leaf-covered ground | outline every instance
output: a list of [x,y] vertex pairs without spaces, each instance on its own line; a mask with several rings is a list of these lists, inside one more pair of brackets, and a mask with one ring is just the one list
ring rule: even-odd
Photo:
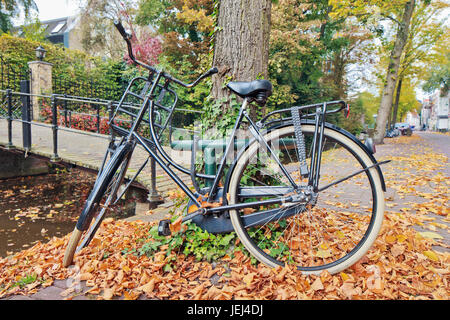
[[[18,294],[31,295],[44,287],[52,286],[56,280],[66,280],[69,288],[62,293],[62,298],[70,299],[80,294],[79,290],[83,289],[82,294],[97,299],[271,299],[438,299],[449,300],[449,268],[450,258],[448,242],[448,189],[450,181],[445,169],[448,165],[446,156],[435,152],[423,139],[416,134],[411,137],[402,137],[386,140],[386,145],[378,146],[377,160],[392,159],[391,163],[382,167],[388,187],[385,217],[381,231],[373,247],[363,259],[350,268],[336,275],[323,273],[319,276],[306,276],[297,271],[287,268],[274,270],[253,262],[233,238],[231,245],[236,245],[235,249],[222,252],[221,257],[209,262],[187,253],[176,245],[175,241],[160,241],[149,236],[155,224],[106,219],[92,244],[75,257],[75,266],[66,269],[61,265],[68,236],[52,239],[46,243],[38,243],[31,248],[5,258],[0,258],[0,298]],[[202,240],[196,238],[198,250]],[[204,241],[208,243],[209,238],[205,236]]]

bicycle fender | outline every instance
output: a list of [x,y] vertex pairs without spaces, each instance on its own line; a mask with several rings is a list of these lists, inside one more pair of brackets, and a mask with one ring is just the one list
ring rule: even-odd
[[76,225],[76,228],[81,231],[87,230],[92,219],[92,216],[88,216],[88,214],[101,198],[107,187],[112,177],[113,176],[125,157],[132,148],[132,143],[125,143],[117,148],[112,157],[108,162],[102,172],[98,180],[99,183],[96,183],[91,191]]
[[[332,130],[337,131],[345,136],[357,144],[368,156],[375,165],[377,162],[373,155],[366,145],[365,146],[362,142],[349,132],[331,123],[325,122],[324,126],[328,129]],[[242,155],[248,148],[256,139],[254,138],[241,148],[238,154],[234,160],[227,173],[224,186],[224,194],[228,193],[231,176],[233,172],[238,161]],[[292,125],[292,121],[291,120],[276,124],[273,126],[268,128],[266,132],[267,133],[277,129]],[[381,170],[380,166],[376,166],[376,169],[379,174],[381,182],[382,190],[386,193],[386,187],[384,177]],[[303,119],[300,124],[308,124],[315,125],[314,120]],[[224,202],[226,202],[226,197],[224,197]]]

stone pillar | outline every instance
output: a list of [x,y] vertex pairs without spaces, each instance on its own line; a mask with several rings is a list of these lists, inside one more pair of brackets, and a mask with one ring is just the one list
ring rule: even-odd
[[[52,68],[53,64],[47,62],[39,61],[32,61],[28,63],[31,73],[31,83],[30,85],[32,94],[36,94],[49,95],[52,93]],[[32,120],[39,121],[40,107],[40,97],[34,96],[31,97],[32,107]]]

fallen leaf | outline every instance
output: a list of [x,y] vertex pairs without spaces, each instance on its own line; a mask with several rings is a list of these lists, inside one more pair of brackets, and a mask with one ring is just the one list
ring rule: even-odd
[[435,261],[439,261],[439,258],[435,252],[431,250],[425,250],[427,251],[423,251],[423,254],[429,258],[430,260]]
[[314,291],[323,290],[324,288],[323,284],[319,276],[313,283],[311,286],[311,287]]
[[180,231],[182,226],[182,217],[180,216],[179,218],[174,221],[174,222],[169,225],[170,231],[171,229],[172,234],[176,233]]
[[148,283],[142,286],[137,289],[138,290],[142,291],[149,295],[153,292],[155,285],[155,278],[152,278]]
[[444,239],[444,237],[443,237],[437,233],[433,232],[419,232],[420,235],[425,238],[434,239]]
[[105,288],[103,292],[103,293],[102,297],[106,300],[111,300],[113,296],[114,292],[113,289],[109,288]]
[[406,248],[402,245],[396,244],[394,244],[391,249],[391,252],[394,257],[396,257],[404,253],[405,249]]

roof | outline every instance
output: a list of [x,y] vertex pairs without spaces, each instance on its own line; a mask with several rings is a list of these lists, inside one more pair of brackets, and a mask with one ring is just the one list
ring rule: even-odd
[[60,35],[71,30],[74,27],[75,23],[76,17],[64,17],[62,18],[54,19],[45,21],[41,21],[42,26],[45,27],[45,35],[47,36]]
[[[49,20],[39,22],[45,29],[45,36],[63,35],[65,33],[71,31],[74,27],[77,21],[77,16],[73,16],[69,17],[65,17]],[[20,34],[21,32],[22,26],[18,26],[12,29]]]

